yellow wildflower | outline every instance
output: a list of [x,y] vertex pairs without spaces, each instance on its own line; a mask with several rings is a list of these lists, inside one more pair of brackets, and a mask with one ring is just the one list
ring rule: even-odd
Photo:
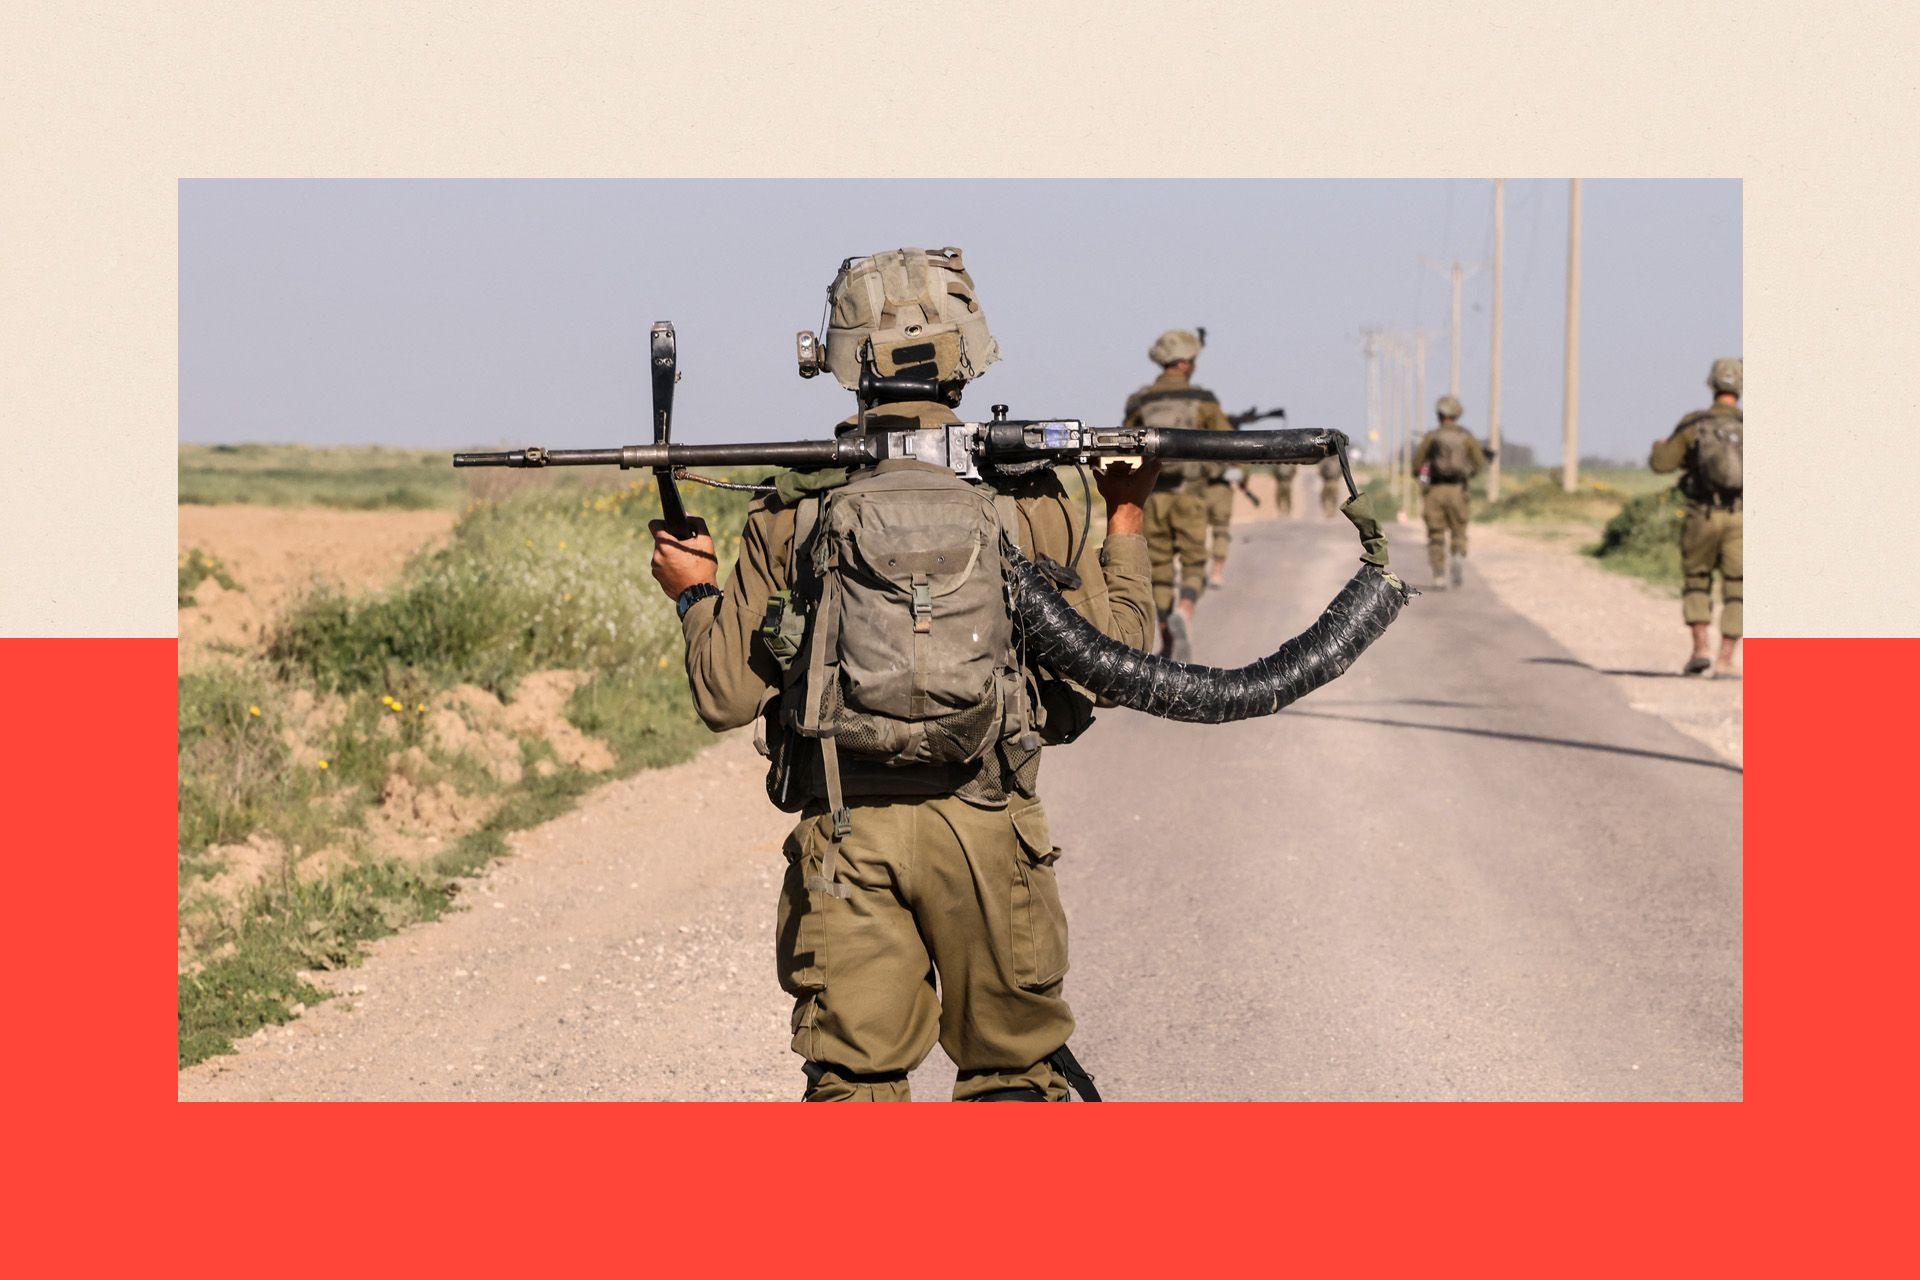
[[318,769],[325,770],[329,768],[329,761],[322,759],[318,761]]
[[257,705],[250,705],[248,709],[249,715],[253,717],[260,717],[262,714],[261,708]]

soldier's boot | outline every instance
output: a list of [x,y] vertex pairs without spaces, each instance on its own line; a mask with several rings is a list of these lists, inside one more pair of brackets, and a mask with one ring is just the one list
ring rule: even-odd
[[1464,578],[1463,571],[1464,555],[1456,552],[1451,559],[1449,569],[1449,580],[1451,586],[1458,587],[1463,585]]
[[1213,557],[1211,564],[1211,570],[1209,580],[1210,587],[1217,588],[1223,586],[1224,569],[1226,562],[1226,557],[1222,555]]
[[1691,676],[1706,674],[1712,666],[1709,648],[1709,636],[1710,624],[1703,622],[1689,624],[1693,642],[1693,651],[1683,670],[1683,674]]

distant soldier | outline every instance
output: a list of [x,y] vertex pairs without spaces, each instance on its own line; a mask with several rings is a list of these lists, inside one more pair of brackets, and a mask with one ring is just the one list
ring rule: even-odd
[[[1225,467],[1217,462],[1165,462],[1145,507],[1145,530],[1154,599],[1160,623],[1162,653],[1182,661],[1190,660],[1193,612],[1207,584],[1208,496],[1212,479],[1231,501],[1231,487],[1224,482]],[[1190,383],[1202,339],[1194,331],[1174,330],[1161,334],[1149,350],[1149,357],[1163,369],[1159,377],[1127,398],[1124,414],[1125,425],[1185,429],[1232,429],[1215,395]],[[1223,526],[1215,544],[1219,564],[1224,564],[1227,536]]]
[[1317,470],[1320,482],[1319,500],[1323,518],[1331,519],[1337,516],[1344,496],[1344,480],[1339,458],[1335,456],[1322,460],[1318,465]]
[[1428,551],[1435,591],[1462,584],[1470,510],[1467,483],[1487,467],[1487,458],[1479,441],[1457,423],[1463,408],[1454,395],[1443,395],[1435,404],[1439,425],[1422,438],[1413,456],[1412,470],[1425,484],[1423,513],[1428,533]]
[[1274,483],[1275,510],[1276,518],[1285,519],[1292,518],[1294,488],[1297,476],[1301,468],[1300,464],[1280,463],[1271,467]]
[[[1743,416],[1741,407],[1743,360],[1724,357],[1713,362],[1707,382],[1715,397],[1710,408],[1687,414],[1669,437],[1653,445],[1649,464],[1655,473],[1683,472],[1677,486],[1687,503],[1680,538],[1684,583],[1682,599],[1683,617],[1692,632],[1692,654],[1682,670],[1688,675],[1733,675],[1743,621],[1743,533],[1742,490]],[[1721,580],[1720,643],[1717,663],[1709,659],[1712,616],[1712,579],[1717,570]]]

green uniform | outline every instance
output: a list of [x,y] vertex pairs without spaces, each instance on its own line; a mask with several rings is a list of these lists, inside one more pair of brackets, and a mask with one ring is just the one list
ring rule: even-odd
[[[831,822],[817,778],[804,791],[810,798],[786,844],[787,870],[777,915],[775,949],[779,980],[794,1000],[792,1048],[807,1061],[809,1100],[906,1100],[906,1076],[939,1042],[960,1069],[956,1099],[1027,1085],[1064,1100],[1067,1082],[1045,1059],[1066,1042],[1074,1023],[1061,989],[1067,965],[1067,933],[1052,864],[1057,855],[1036,790],[1038,749],[1009,770],[979,765],[886,767],[840,756],[852,830],[838,845],[844,898],[808,886],[820,874]],[[694,603],[682,621],[694,708],[709,727],[722,731],[755,722],[780,686],[781,669],[758,631],[773,595],[789,586],[796,505],[778,495],[757,500],[749,510],[737,563],[722,595]],[[1073,566],[1082,580],[1065,598],[1100,631],[1134,648],[1144,647],[1153,629],[1144,542],[1137,536],[1115,535],[1093,549],[1080,504],[1069,499],[1051,470],[1012,483],[1022,549]],[[1085,726],[1091,705],[1068,685],[1041,682],[1042,742],[1066,741]],[[958,420],[944,405],[891,405],[870,424],[876,429],[947,424]]]
[[[1199,462],[1166,462],[1145,507],[1145,537],[1150,562],[1153,602],[1161,615],[1172,610],[1177,582],[1179,595],[1197,601],[1206,588],[1208,525],[1216,526],[1215,555],[1224,556],[1229,537],[1226,527],[1231,518],[1231,487],[1224,480],[1223,464]],[[1123,415],[1124,425],[1187,429],[1233,429],[1214,394],[1191,384],[1186,375],[1169,370],[1128,398]],[[1214,489],[1226,493],[1226,514],[1217,521],[1210,519],[1209,495]]]
[[1234,505],[1234,484],[1224,478],[1207,481],[1204,500],[1209,528],[1209,551],[1214,558],[1225,559],[1231,539],[1231,527]]
[[1467,486],[1472,477],[1484,470],[1488,462],[1479,441],[1458,424],[1444,423],[1422,437],[1411,462],[1414,475],[1426,472],[1427,485],[1423,503],[1423,515],[1428,533],[1428,559],[1436,576],[1446,571],[1450,538],[1452,555],[1464,558],[1467,554],[1470,510]]
[[1276,464],[1271,468],[1275,483],[1274,491],[1275,513],[1278,518],[1287,518],[1291,516],[1293,505],[1293,494],[1297,474],[1301,468],[1296,464]]
[[1338,457],[1329,457],[1318,464],[1318,473],[1320,481],[1320,507],[1324,518],[1333,518],[1339,514],[1339,510],[1346,496],[1343,474]]
[[1744,431],[1742,410],[1738,405],[1719,404],[1684,417],[1671,435],[1653,446],[1649,464],[1656,473],[1682,472],[1678,487],[1686,502],[1680,537],[1683,575],[1682,616],[1689,626],[1712,622],[1712,579],[1719,574],[1721,595],[1720,634],[1732,640],[1743,635],[1743,505],[1741,495],[1717,493],[1696,467],[1695,436],[1697,427],[1708,418],[1730,419]]

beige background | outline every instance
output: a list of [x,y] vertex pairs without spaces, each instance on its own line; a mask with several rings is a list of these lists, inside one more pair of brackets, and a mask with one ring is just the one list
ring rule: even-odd
[[175,625],[176,179],[207,176],[1557,176],[1745,177],[1749,398],[1760,416],[1748,630],[1763,635],[1920,635],[1920,597],[1895,557],[1914,543],[1920,447],[1912,420],[1920,347],[1908,308],[1916,267],[1914,9],[1904,5],[1546,4],[1168,3],[695,4],[86,4],[13,2],[0,8],[0,431],[0,635],[170,635]]

